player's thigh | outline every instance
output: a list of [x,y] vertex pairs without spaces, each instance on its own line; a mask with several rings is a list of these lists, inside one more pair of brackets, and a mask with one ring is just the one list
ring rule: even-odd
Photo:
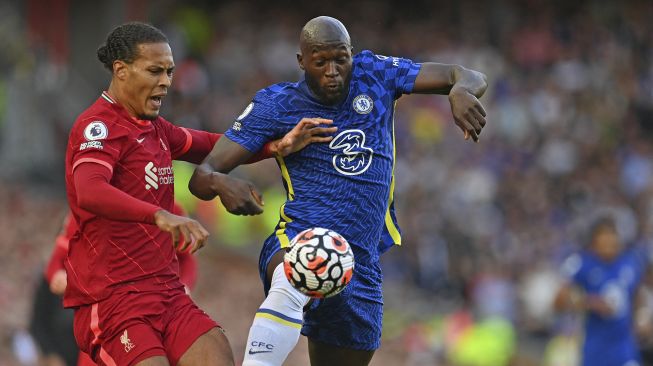
[[[167,314],[164,321],[167,325],[163,335],[163,343],[169,360],[172,365],[182,364],[189,365],[228,365],[232,363],[219,363],[211,362],[188,363],[191,361],[205,358],[209,360],[229,360],[233,363],[233,357],[227,340],[218,324],[196,305],[188,295],[181,291],[170,298],[167,304],[170,310]],[[186,363],[179,363],[186,354]],[[210,345],[211,349],[206,349],[206,344]]]
[[162,356],[154,356],[141,361],[135,364],[135,366],[170,366],[168,361],[166,357]]
[[216,327],[199,337],[183,355],[179,361],[178,366],[234,366],[234,360],[230,344],[228,340],[221,329]]
[[312,366],[330,366],[334,365],[343,366],[367,366],[370,362],[374,354],[374,351],[370,351],[350,349],[327,344],[315,341],[308,338],[309,355]]
[[279,250],[272,256],[267,266],[266,271],[266,286],[269,287],[275,270],[277,266],[281,263],[283,263],[285,251],[283,250]]

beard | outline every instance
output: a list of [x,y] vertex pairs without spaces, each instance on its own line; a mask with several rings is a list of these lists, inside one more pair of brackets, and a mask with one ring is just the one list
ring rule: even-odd
[[155,113],[157,114],[142,114],[138,115],[138,119],[143,120],[147,120],[152,121],[159,117],[159,113]]
[[335,105],[343,101],[347,97],[349,85],[351,78],[351,73],[346,77],[343,83],[339,88],[334,91],[328,91],[320,85],[319,81],[314,79],[309,75],[305,72],[305,79],[309,88],[317,98],[322,103],[326,105]]

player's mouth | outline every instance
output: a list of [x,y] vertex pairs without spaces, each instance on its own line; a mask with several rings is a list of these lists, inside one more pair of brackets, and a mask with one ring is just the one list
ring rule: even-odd
[[161,108],[162,101],[166,94],[159,94],[151,96],[148,100],[150,106],[153,109],[157,110]]
[[328,93],[332,94],[341,92],[342,88],[342,85],[339,83],[330,83],[325,85],[325,90]]

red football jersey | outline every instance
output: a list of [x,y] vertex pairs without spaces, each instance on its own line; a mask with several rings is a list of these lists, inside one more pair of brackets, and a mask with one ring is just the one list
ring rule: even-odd
[[64,297],[64,306],[71,307],[98,302],[116,291],[152,291],[183,287],[178,276],[178,265],[170,233],[162,231],[155,225],[136,222],[117,221],[96,215],[79,207],[73,173],[80,164],[100,164],[112,172],[110,184],[133,197],[172,212],[174,180],[172,160],[184,155],[206,156],[213,145],[199,143],[205,151],[194,151],[193,137],[205,132],[184,129],[174,125],[160,117],[152,121],[143,121],[132,118],[123,107],[113,101],[106,92],[98,100],[78,117],[70,132],[66,156],[66,183],[69,206],[80,229],[70,239],[68,257],[65,264],[68,275],[68,284]]

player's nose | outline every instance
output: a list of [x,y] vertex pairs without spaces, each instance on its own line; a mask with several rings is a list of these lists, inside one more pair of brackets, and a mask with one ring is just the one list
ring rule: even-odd
[[163,73],[159,79],[159,86],[168,87],[170,87],[172,81],[172,77],[170,75]]
[[338,72],[337,67],[335,62],[332,61],[327,63],[326,71],[325,72],[325,76],[330,77],[334,77],[338,75]]

